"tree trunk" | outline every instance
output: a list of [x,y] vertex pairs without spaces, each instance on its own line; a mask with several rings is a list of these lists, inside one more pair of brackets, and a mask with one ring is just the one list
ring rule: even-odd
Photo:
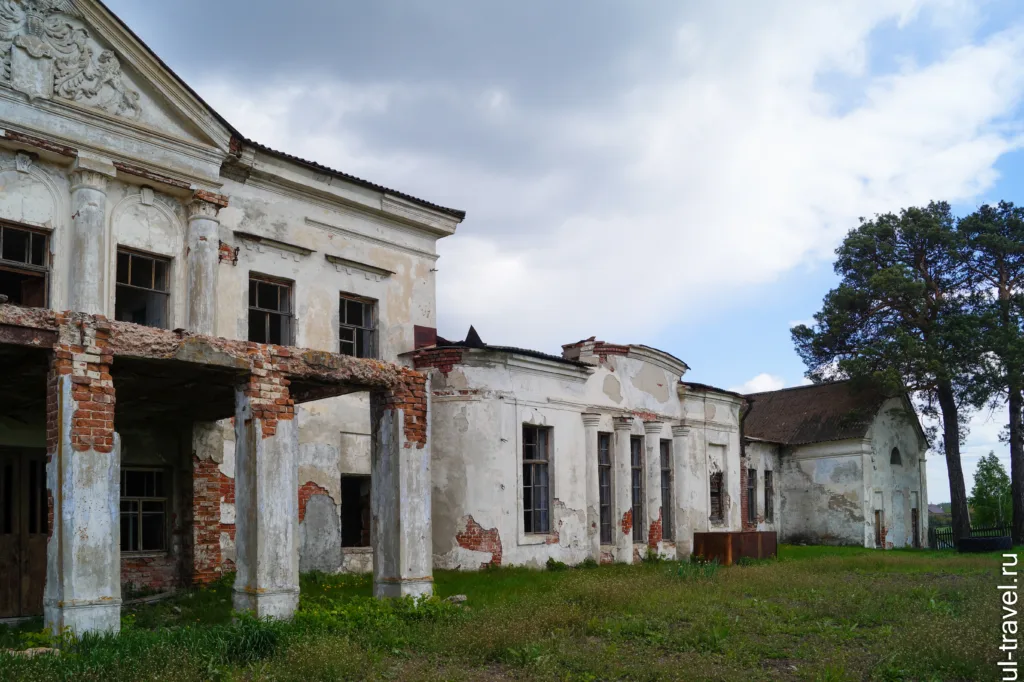
[[1021,386],[1014,369],[1010,374],[1008,406],[1009,412],[1010,455],[1011,461],[1012,535],[1014,545],[1024,543],[1024,424],[1022,424],[1022,402]]
[[958,412],[952,387],[949,382],[940,382],[937,393],[942,414],[944,446],[950,489],[953,532],[955,540],[970,536],[970,524],[965,483],[961,463]]

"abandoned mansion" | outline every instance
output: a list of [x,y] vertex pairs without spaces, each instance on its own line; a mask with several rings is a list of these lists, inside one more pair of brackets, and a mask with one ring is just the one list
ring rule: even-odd
[[660,349],[587,339],[567,344],[558,355],[485,343],[474,329],[460,342],[437,336],[435,286],[438,240],[453,237],[465,214],[260,145],[236,130],[161,62],[117,17],[96,0],[0,0],[0,514],[0,620],[43,614],[49,627],[77,632],[118,630],[123,591],[129,587],[168,590],[234,574],[234,607],[268,617],[288,617],[298,605],[300,571],[371,572],[378,597],[429,594],[434,568],[471,570],[490,565],[636,561],[649,553],[681,558],[693,553],[695,533],[774,530],[783,541],[887,547],[919,546],[926,535],[925,437],[907,398],[875,395],[843,382],[749,396],[684,381],[687,364]]

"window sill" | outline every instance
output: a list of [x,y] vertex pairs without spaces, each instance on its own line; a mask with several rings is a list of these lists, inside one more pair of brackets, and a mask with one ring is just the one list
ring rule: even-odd
[[555,544],[559,539],[559,535],[547,533],[545,534],[526,534],[520,536],[518,544],[522,546],[525,545],[532,545]]
[[162,550],[160,551],[125,552],[120,553],[121,559],[160,558],[170,556],[170,550]]
[[342,549],[343,553],[356,554],[371,554],[373,550],[372,546],[344,546],[343,544]]

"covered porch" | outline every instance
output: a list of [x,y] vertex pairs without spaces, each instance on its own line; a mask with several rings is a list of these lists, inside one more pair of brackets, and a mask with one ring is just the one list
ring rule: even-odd
[[[233,419],[236,511],[234,607],[261,617],[288,618],[298,605],[298,428],[295,404],[356,392],[370,391],[373,435],[371,500],[375,595],[384,596],[430,594],[432,587],[427,378],[399,365],[323,352],[232,340],[110,321],[100,316],[0,305],[0,410],[7,442],[0,442],[0,565],[6,560],[14,569],[0,585],[0,612],[37,608],[40,600],[48,627],[76,632],[117,631],[120,621],[123,526],[121,522],[121,433],[158,426],[184,435],[181,441],[191,447],[192,437],[218,420]],[[192,570],[201,570],[207,555],[198,535],[190,547]]]

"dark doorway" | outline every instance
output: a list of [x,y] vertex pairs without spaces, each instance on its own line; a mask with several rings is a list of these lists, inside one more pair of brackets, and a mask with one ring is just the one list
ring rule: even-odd
[[2,448],[0,452],[0,618],[11,618],[41,615],[46,569],[46,547],[49,530],[48,505],[46,490],[45,453],[38,450]]
[[915,508],[911,510],[913,530],[913,548],[921,548],[920,530],[919,509]]
[[370,476],[342,476],[341,487],[342,547],[370,547],[370,484],[371,480]]

